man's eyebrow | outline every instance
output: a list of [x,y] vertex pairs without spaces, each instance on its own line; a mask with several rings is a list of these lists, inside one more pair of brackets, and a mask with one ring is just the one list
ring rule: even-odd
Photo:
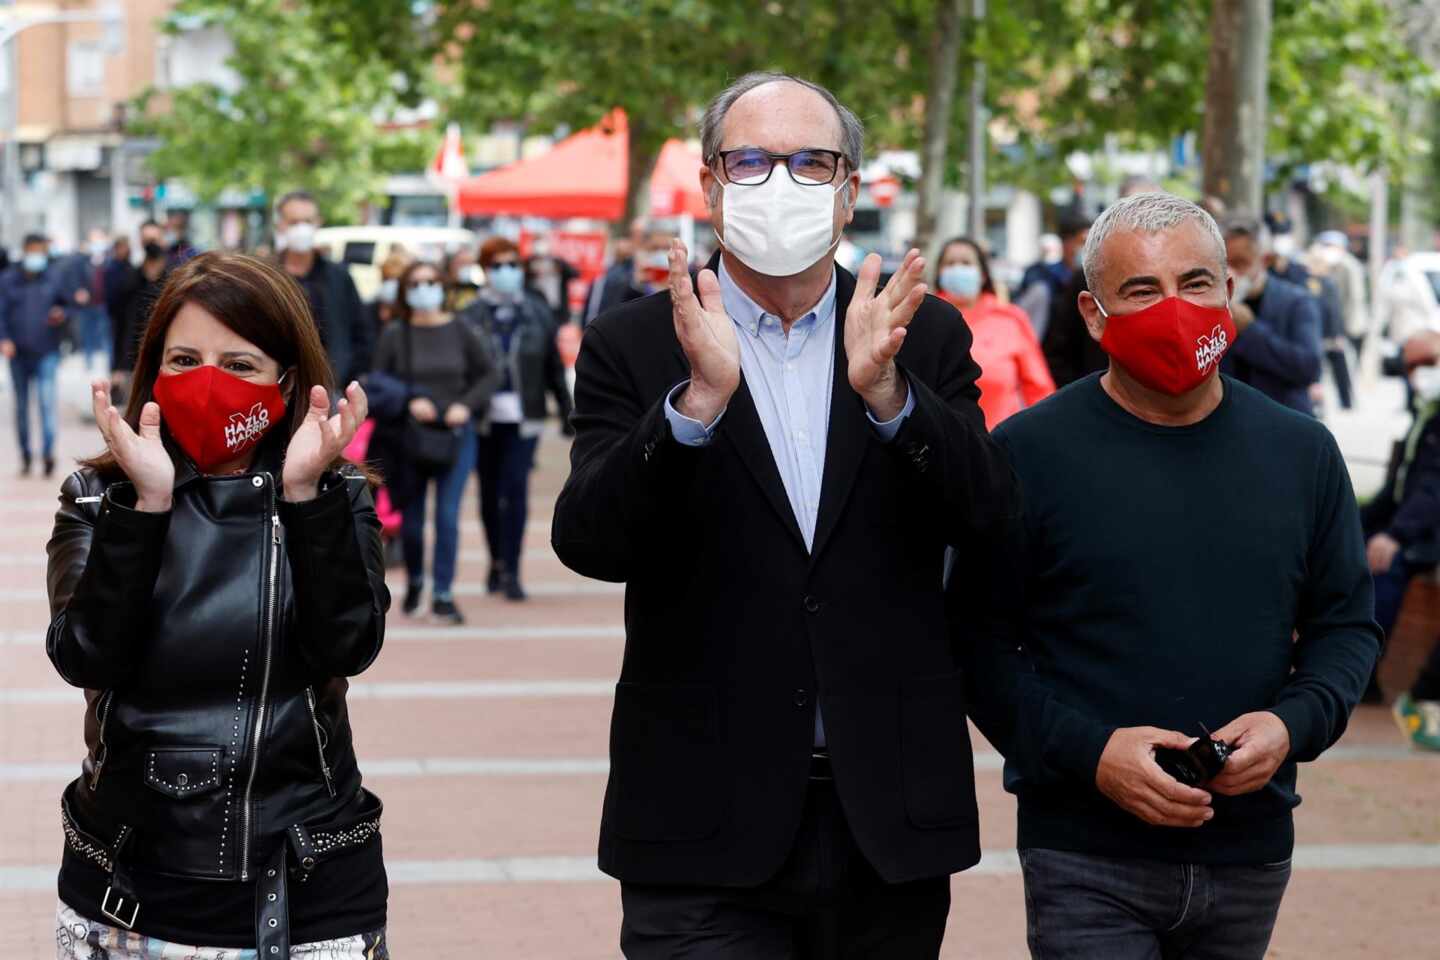
[[1200,267],[1186,272],[1179,277],[1179,283],[1183,285],[1193,280],[1200,279],[1208,279],[1213,280],[1216,278],[1216,274],[1208,268]]
[[1122,283],[1117,290],[1117,294],[1124,295],[1129,288],[1140,286],[1160,286],[1160,281],[1157,277],[1151,276],[1130,277]]

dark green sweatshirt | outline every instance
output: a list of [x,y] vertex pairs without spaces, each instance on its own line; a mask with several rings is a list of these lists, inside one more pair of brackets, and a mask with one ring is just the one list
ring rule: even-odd
[[[1203,421],[1190,427],[1155,427],[1127,413],[1105,394],[1096,373],[1005,422],[995,433],[1018,475],[1024,498],[1023,519],[958,560],[949,591],[952,621],[967,664],[973,718],[1006,758],[1005,786],[1019,798],[1019,846],[1179,862],[1258,863],[1285,860],[1292,853],[1297,761],[1313,760],[1340,737],[1370,675],[1381,645],[1359,517],[1344,460],[1326,427],[1226,377],[1221,405]],[[1292,753],[1265,789],[1243,797],[1214,796],[1215,819],[1200,829],[1154,828],[1115,806],[1095,788],[1095,769],[1110,734],[1118,727],[1151,725],[1197,735],[1258,709],[1276,712],[1290,731]]]

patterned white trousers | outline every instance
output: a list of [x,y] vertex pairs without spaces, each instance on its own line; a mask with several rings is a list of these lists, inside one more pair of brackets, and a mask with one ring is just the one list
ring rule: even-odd
[[[62,901],[58,901],[56,920],[57,960],[258,960],[256,950],[248,948],[220,948],[181,945],[131,932],[83,917]],[[293,960],[389,960],[385,930],[372,933],[292,946],[289,953]]]

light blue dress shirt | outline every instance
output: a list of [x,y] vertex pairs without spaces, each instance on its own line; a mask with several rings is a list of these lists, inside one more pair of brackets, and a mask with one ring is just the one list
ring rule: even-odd
[[[836,281],[834,276],[820,300],[785,332],[779,317],[765,312],[729,276],[722,259],[718,273],[723,306],[736,327],[742,371],[796,520],[808,548],[813,548],[827,445],[835,363],[836,311]],[[707,446],[725,412],[708,426],[678,412],[672,402],[689,382],[677,386],[666,399],[664,411],[676,441],[689,446]],[[915,407],[912,389],[900,414],[884,423],[869,418],[881,441],[890,442]],[[815,744],[822,747],[826,740],[817,702]]]

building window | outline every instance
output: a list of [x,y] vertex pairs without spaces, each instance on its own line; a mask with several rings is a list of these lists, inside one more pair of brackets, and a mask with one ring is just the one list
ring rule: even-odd
[[102,43],[92,40],[74,40],[69,43],[67,55],[67,85],[69,95],[75,97],[98,97],[104,94],[105,68],[105,55]]

